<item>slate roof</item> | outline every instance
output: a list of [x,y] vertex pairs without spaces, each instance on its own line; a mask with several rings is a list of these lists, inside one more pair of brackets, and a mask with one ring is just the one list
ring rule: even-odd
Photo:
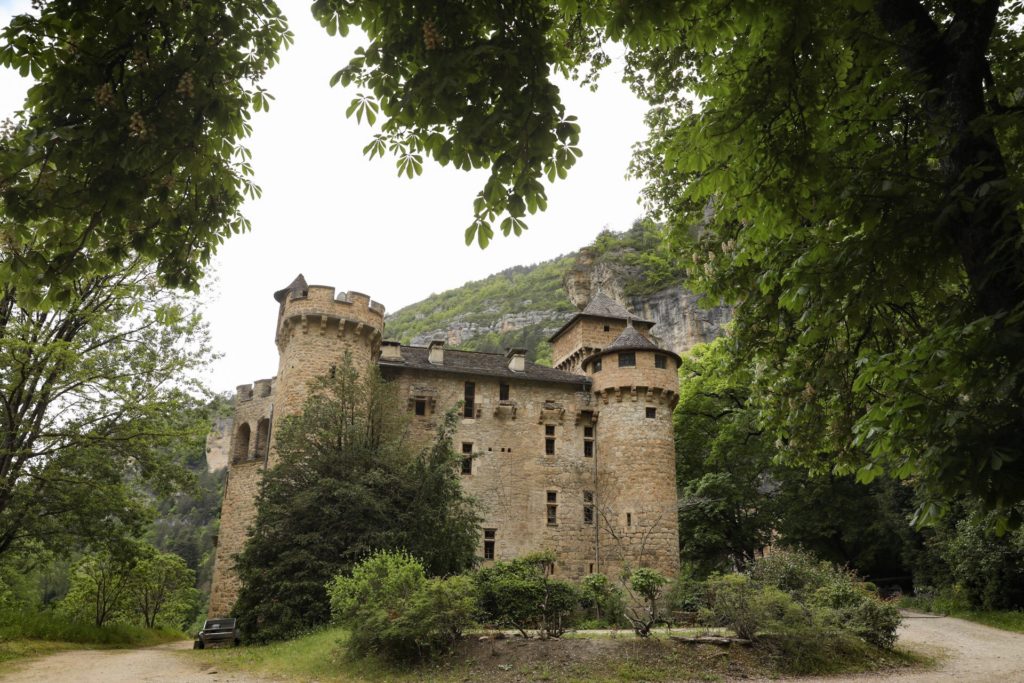
[[383,368],[401,368],[461,374],[482,375],[522,380],[583,385],[589,384],[590,379],[583,375],[574,374],[526,361],[524,372],[514,372],[508,368],[508,361],[504,354],[465,351],[445,348],[443,365],[432,365],[428,359],[429,348],[423,347],[403,346],[401,348],[402,361],[380,360],[379,365]]
[[585,308],[574,315],[549,338],[548,342],[553,342],[559,337],[575,322],[582,317],[610,318],[620,320],[627,320],[632,319],[653,327],[654,322],[638,319],[624,306],[602,292],[596,292]]
[[630,320],[625,329],[617,338],[601,351],[657,349],[657,345],[639,333],[632,325],[632,320]]
[[289,293],[296,291],[300,292],[308,289],[308,285],[303,275],[300,273],[288,286],[274,293],[274,297],[279,303],[283,301]]

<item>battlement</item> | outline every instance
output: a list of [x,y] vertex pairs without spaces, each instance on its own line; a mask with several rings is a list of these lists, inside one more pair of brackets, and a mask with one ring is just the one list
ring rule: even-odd
[[337,294],[334,286],[310,285],[305,287],[292,289],[282,298],[277,333],[278,344],[286,341],[291,330],[297,328],[308,330],[311,323],[324,332],[329,324],[340,334],[345,333],[366,334],[376,342],[381,338],[384,326],[385,307],[362,292],[350,291]]
[[259,379],[251,384],[244,384],[236,386],[236,403],[246,402],[255,399],[271,397],[273,390],[273,383],[275,378]]

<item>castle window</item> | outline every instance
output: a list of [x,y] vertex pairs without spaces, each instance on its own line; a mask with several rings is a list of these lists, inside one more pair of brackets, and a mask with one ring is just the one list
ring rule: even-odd
[[584,432],[583,453],[584,457],[593,457],[594,451],[594,429],[591,425],[590,427],[584,427]]
[[645,412],[646,416],[646,418],[652,418],[650,419],[656,418],[656,408],[652,407],[647,407]]
[[635,352],[624,352],[618,354],[618,363],[619,367],[636,367],[636,359]]
[[267,417],[258,421],[255,447],[253,455],[254,459],[267,456],[269,452],[269,443],[270,421]]
[[608,325],[604,325],[603,327],[603,331],[605,332],[609,332],[610,330],[610,326]]
[[475,384],[472,382],[466,382],[464,390],[464,418],[475,418]]
[[594,516],[593,493],[589,491],[583,491],[583,522],[586,524],[593,524],[594,520]]
[[626,526],[629,527],[631,526],[632,518],[631,513],[626,513]]
[[426,416],[426,399],[415,399],[415,415],[420,416]]
[[472,463],[473,443],[463,442],[462,445],[462,451],[463,457],[461,463],[461,474],[466,475],[472,475]]
[[667,356],[660,354],[655,354],[654,360],[655,368],[664,369],[667,367]]
[[598,372],[602,370],[602,365],[601,358],[598,358],[593,361],[592,366],[592,372]]
[[594,563],[590,563],[589,566],[589,573],[592,574],[594,573]]
[[329,369],[328,375],[330,379],[335,379],[336,377],[336,365],[332,364]]
[[555,425],[545,425],[545,455],[555,455]]
[[547,491],[547,505],[546,510],[547,520],[547,524],[552,526],[557,525],[557,492],[553,491]]
[[505,401],[509,400],[510,392],[509,384],[504,383],[499,384],[499,400]]
[[484,560],[493,560],[495,557],[495,551],[496,529],[484,529]]

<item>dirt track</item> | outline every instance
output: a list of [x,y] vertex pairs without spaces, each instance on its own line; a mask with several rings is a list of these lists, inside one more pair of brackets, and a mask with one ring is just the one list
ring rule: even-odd
[[[895,681],[902,683],[962,682],[967,683],[1024,683],[1024,635],[1002,631],[956,619],[910,615],[906,618],[900,633],[900,644],[922,653],[943,657],[938,668],[931,671],[893,676],[864,675],[818,679],[798,679],[803,682],[826,681],[830,683],[873,683],[879,681]],[[16,671],[1,677],[0,681],[12,683],[268,683],[274,680],[241,673],[221,673],[216,668],[202,665],[178,651],[192,647],[190,641],[153,648],[134,650],[88,650],[63,652],[25,663]]]

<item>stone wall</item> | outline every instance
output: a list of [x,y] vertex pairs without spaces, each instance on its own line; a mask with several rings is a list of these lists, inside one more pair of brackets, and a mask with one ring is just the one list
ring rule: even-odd
[[208,617],[212,618],[225,616],[229,614],[237,598],[240,587],[240,581],[234,568],[235,557],[243,548],[249,529],[255,517],[255,499],[264,467],[263,460],[250,460],[231,464],[225,486],[222,504],[219,533],[215,550],[215,560]]

